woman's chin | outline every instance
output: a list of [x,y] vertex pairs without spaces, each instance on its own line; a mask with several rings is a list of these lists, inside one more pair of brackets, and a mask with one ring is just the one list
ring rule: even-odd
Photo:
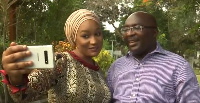
[[95,57],[99,55],[99,52],[92,52],[94,53],[90,53],[91,58],[92,57]]

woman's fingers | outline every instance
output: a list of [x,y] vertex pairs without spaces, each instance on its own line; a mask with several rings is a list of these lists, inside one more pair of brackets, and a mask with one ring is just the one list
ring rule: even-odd
[[16,77],[16,79],[19,75],[30,74],[32,71],[33,70],[35,69],[29,69],[25,68],[21,69],[23,68],[17,70],[13,70],[8,73],[8,75],[12,74],[12,77]]
[[12,42],[11,41],[10,46],[14,46],[18,44],[14,42]]
[[22,51],[24,52],[19,52],[15,53],[5,56],[2,58],[2,62],[3,64],[15,62],[20,59],[24,58],[31,55],[31,52],[29,51]]
[[3,56],[5,56],[18,52],[27,50],[27,46],[25,44],[24,46],[20,45],[14,45],[16,46],[11,46],[8,48],[3,52]]
[[[3,69],[4,67],[6,71],[7,70],[8,71],[11,70],[19,70],[23,68],[25,68],[29,66],[32,66],[33,64],[33,62],[31,61],[24,61],[26,62],[21,62],[11,63],[3,65]],[[8,70],[6,68],[9,68],[9,70]]]

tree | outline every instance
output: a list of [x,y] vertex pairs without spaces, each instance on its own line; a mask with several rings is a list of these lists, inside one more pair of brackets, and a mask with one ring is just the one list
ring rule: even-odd
[[[33,0],[23,6],[20,7],[18,11],[19,12],[18,17],[18,42],[20,42],[25,43],[23,42],[34,44],[48,44],[52,42],[50,41],[57,40],[64,40],[65,37],[63,29],[66,18],[75,10],[79,8],[80,8],[81,5],[77,4],[79,0],[74,1],[72,0],[57,0],[51,1],[47,0],[43,1],[39,0]],[[22,37],[24,38],[19,38]]]
[[189,54],[185,51],[191,51],[195,50],[193,53],[198,49],[197,46],[198,43],[199,45],[199,33],[198,28],[200,27],[199,24],[199,15],[198,13],[200,10],[199,2],[195,0],[188,1],[186,0],[175,0],[177,1],[171,0],[172,1],[159,0],[160,2],[161,7],[164,7],[168,10],[166,11],[168,18],[168,25],[169,39],[171,46],[170,50],[181,55],[186,54],[186,55]]

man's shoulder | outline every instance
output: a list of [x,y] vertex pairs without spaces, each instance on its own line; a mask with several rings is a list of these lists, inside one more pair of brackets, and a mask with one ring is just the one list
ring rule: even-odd
[[125,62],[127,60],[127,56],[123,56],[121,57],[116,59],[113,63],[118,63]]
[[109,73],[113,75],[113,77],[114,77],[120,73],[123,73],[121,72],[125,71],[125,69],[129,69],[125,67],[128,65],[126,65],[128,61],[128,60],[127,56],[123,56],[119,58],[114,61],[111,65],[109,69]]
[[134,65],[136,61],[131,57],[130,57],[126,55],[124,56],[123,56],[115,60],[112,64],[110,68],[111,69],[115,69],[119,70],[123,68],[128,68],[132,65]]
[[176,53],[166,50],[165,49],[166,58],[168,58],[172,60],[185,61],[187,61],[184,57]]
[[121,56],[123,57],[118,58],[111,64],[111,68],[109,69],[114,68],[117,66],[117,67],[120,66],[122,65],[120,64],[125,64],[123,63],[127,61],[127,57],[125,56]]

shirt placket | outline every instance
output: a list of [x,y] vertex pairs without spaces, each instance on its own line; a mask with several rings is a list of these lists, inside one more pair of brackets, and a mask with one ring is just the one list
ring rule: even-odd
[[137,71],[135,74],[135,79],[133,83],[133,87],[134,85],[133,89],[134,88],[131,95],[131,98],[134,98],[135,102],[136,103],[138,99],[138,94],[140,91],[140,87],[141,79],[140,70],[142,67],[142,63],[138,63],[138,66],[136,71]]

